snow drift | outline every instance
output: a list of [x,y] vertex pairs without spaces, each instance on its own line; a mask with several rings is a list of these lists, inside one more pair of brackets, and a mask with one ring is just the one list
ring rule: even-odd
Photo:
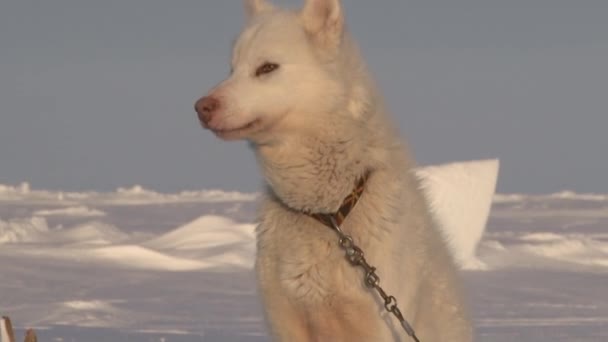
[[252,268],[255,252],[254,224],[239,224],[228,218],[204,215],[167,233],[141,241],[141,234],[129,234],[112,225],[96,221],[80,223],[67,228],[61,227],[49,228],[47,221],[41,217],[22,218],[5,221],[0,220],[0,243],[5,245],[4,252],[15,251],[32,258],[53,259],[128,269],[166,271],[187,271],[207,269],[217,269]]
[[463,268],[473,269],[484,268],[483,264],[475,257],[477,247],[485,230],[497,181],[499,166],[499,160],[484,160],[480,161],[462,162],[420,168],[415,172],[421,181],[423,189],[430,204],[434,215],[448,242],[456,262]]
[[233,267],[252,268],[255,256],[255,224],[238,224],[227,218],[216,216],[203,216],[193,221],[159,237],[146,242],[146,246],[159,250],[168,251],[177,251],[189,256],[204,260],[214,267]]
[[32,217],[30,218],[19,218],[6,221],[0,220],[0,244],[8,243],[31,242],[37,241],[42,236],[50,230],[45,219],[38,217]]
[[25,182],[17,186],[13,186],[0,184],[0,201],[11,202],[60,205],[76,205],[81,204],[104,205],[138,205],[180,203],[212,203],[235,202],[246,202],[255,201],[259,196],[255,193],[244,193],[233,191],[211,190],[187,191],[171,194],[166,194],[147,189],[139,185],[128,188],[119,188],[112,192],[69,192],[32,189],[29,183]]
[[[0,243],[12,243],[27,242],[34,243],[115,245],[119,243],[128,243],[129,236],[116,227],[103,223],[106,212],[90,207],[96,205],[149,205],[199,202],[204,203],[231,202],[239,203],[255,200],[259,195],[213,190],[187,191],[176,194],[163,194],[137,186],[129,188],[120,188],[110,193],[84,192],[56,192],[32,189],[27,182],[15,187],[0,185],[0,201],[42,204],[48,203],[53,208],[36,210],[30,218],[0,221]],[[420,179],[425,193],[432,207],[435,217],[448,240],[452,251],[459,264],[466,268],[479,268],[481,264],[475,257],[475,251],[486,225],[498,174],[498,160],[484,160],[423,167],[416,170],[416,174]],[[171,269],[169,256],[176,252],[187,260],[172,260],[182,264],[174,269],[184,269],[233,266],[250,268],[255,254],[253,224],[237,224],[229,219],[217,216],[202,216],[161,236],[156,237],[140,245],[126,245],[119,248],[89,251],[87,257],[112,259],[116,262],[125,259],[131,259],[128,268],[140,265],[146,269],[150,265],[142,261],[144,257],[135,257],[138,253],[157,260],[160,269]],[[97,218],[101,220],[82,223],[69,229],[49,229],[44,217]],[[158,250],[170,255],[157,255]],[[204,259],[204,263],[193,262],[190,258],[200,261]],[[110,258],[113,252],[117,258]]]
[[39,216],[48,216],[46,217],[55,216],[78,217],[99,217],[106,216],[106,213],[102,211],[96,209],[92,209],[85,206],[78,206],[74,207],[70,207],[54,209],[40,210],[35,212],[34,215]]

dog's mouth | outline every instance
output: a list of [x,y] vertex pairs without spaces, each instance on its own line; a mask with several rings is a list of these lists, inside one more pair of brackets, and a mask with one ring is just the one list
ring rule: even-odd
[[256,119],[242,126],[236,128],[224,129],[217,129],[210,127],[206,127],[211,130],[215,135],[224,140],[235,140],[242,139],[248,136],[248,135],[257,131],[261,128],[262,123],[262,119]]

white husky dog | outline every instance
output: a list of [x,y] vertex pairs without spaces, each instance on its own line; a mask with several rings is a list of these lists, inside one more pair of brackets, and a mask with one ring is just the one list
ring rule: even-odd
[[456,271],[445,244],[431,218],[417,180],[412,172],[414,163],[397,135],[353,42],[345,30],[344,17],[339,0],[307,0],[302,10],[294,11],[279,10],[264,0],[248,0],[246,4],[248,23],[234,45],[231,75],[195,104],[202,125],[224,140],[245,139],[250,141],[261,165],[268,189],[257,233],[257,276],[272,334],[277,341],[301,342],[411,341],[396,318],[385,310],[385,301],[362,280],[366,273],[349,263],[339,245],[337,233],[310,215],[336,213],[356,185],[365,181],[360,199],[340,227],[362,249],[369,264],[376,267],[381,287],[396,298],[400,309],[422,342],[459,342],[472,340],[472,330],[459,292]]

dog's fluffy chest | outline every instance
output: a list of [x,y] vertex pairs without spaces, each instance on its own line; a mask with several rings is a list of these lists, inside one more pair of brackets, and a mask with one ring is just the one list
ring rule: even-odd
[[335,295],[336,290],[336,284],[340,284],[343,271],[340,262],[346,260],[341,260],[336,250],[338,247],[334,242],[329,240],[327,236],[317,236],[311,235],[305,236],[295,237],[294,244],[281,257],[279,268],[280,280],[282,285],[292,298],[305,301],[316,301],[323,300]]
[[[286,223],[280,226],[268,227],[259,237],[260,241],[259,248],[269,248],[273,250],[278,279],[285,292],[290,298],[303,303],[327,302],[331,298],[339,297],[345,294],[344,284],[357,282],[355,269],[350,266],[338,244],[338,238],[335,232],[311,219],[296,218],[295,220],[280,220]],[[272,221],[277,222],[273,217]]]

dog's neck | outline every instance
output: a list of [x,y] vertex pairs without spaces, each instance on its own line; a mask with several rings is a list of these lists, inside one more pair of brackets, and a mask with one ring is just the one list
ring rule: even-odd
[[287,206],[295,210],[311,213],[335,213],[340,207],[344,199],[353,189],[356,183],[366,171],[364,147],[356,139],[349,139],[343,140],[331,138],[308,137],[289,139],[278,144],[258,146],[256,152],[266,180],[273,194]]
[[[347,80],[344,85],[345,93],[341,111],[325,114],[321,121],[323,126],[287,128],[286,133],[273,143],[259,145],[255,147],[257,157],[272,194],[288,207],[300,211],[312,213],[334,213],[339,209],[344,199],[353,189],[356,183],[366,172],[370,172],[384,164],[387,159],[387,136],[392,129],[390,126],[385,127],[384,119],[377,117],[378,112],[383,110],[382,101],[376,97],[370,86],[371,82],[358,55],[356,47],[349,38],[345,36],[345,52],[340,69],[334,72],[344,73]],[[308,113],[291,113],[292,115],[306,117]],[[375,132],[386,132],[380,136]]]
[[343,201],[339,209],[333,213],[307,213],[312,217],[329,228],[338,230],[342,223],[357,204],[365,189],[367,181],[369,177],[369,172],[367,172],[359,179],[351,192]]

